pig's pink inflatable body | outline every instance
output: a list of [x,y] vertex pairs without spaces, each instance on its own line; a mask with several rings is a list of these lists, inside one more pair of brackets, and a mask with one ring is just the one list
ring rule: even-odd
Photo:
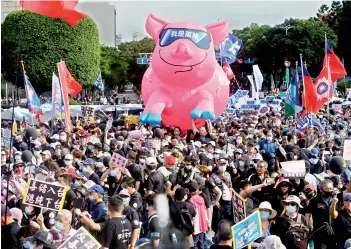
[[228,33],[228,22],[222,22],[204,27],[196,23],[188,22],[167,23],[150,14],[146,24],[146,29],[156,42],[156,46],[152,56],[152,62],[144,75],[142,83],[142,97],[145,103],[145,109],[140,118],[141,123],[150,123],[155,125],[161,122],[167,126],[178,126],[184,129],[192,129],[192,119],[196,119],[195,123],[197,127],[203,126],[206,119],[214,120],[223,112],[226,107],[229,96],[229,82],[223,70],[216,61],[214,47],[224,40]]

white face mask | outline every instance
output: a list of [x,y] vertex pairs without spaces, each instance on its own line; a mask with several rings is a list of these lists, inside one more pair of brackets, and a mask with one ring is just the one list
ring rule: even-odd
[[244,166],[245,164],[245,162],[243,161],[239,161],[239,166]]
[[67,139],[67,137],[65,136],[59,136],[60,143],[61,142],[65,142]]
[[242,140],[238,139],[239,140],[236,140],[237,145],[238,145],[242,144]]
[[123,146],[124,142],[122,141],[117,141],[117,145],[120,147]]
[[268,138],[266,138],[268,142],[272,142],[273,138],[274,137],[268,136],[266,137]]
[[313,158],[311,158],[310,160],[309,158],[309,162],[312,164],[317,164],[319,159]]
[[39,156],[40,155],[40,151],[34,151],[33,155],[34,153],[34,156]]
[[219,160],[219,154],[215,154],[214,153],[213,158],[217,160],[218,158]]
[[286,210],[287,214],[291,214],[296,212],[297,209],[295,205],[293,206],[288,205],[287,207],[286,205]]
[[72,165],[72,161],[70,160],[64,160],[65,165],[67,166],[71,166]]

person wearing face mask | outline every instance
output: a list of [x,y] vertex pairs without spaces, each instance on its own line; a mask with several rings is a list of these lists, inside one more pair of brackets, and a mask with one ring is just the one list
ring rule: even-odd
[[127,177],[122,184],[123,189],[126,189],[128,192],[130,196],[129,206],[136,210],[140,218],[143,216],[141,216],[142,212],[143,204],[143,200],[141,195],[136,189],[136,181],[131,177]]
[[318,150],[314,148],[313,148],[310,153],[309,155],[310,157],[308,161],[310,162],[310,174],[318,174],[323,172],[323,166],[321,160],[319,160],[318,155]]
[[[315,248],[324,248],[328,249],[335,248],[335,241],[331,235],[327,233],[326,229],[318,229],[325,225],[325,223],[330,224],[330,218],[329,211],[332,203],[333,197],[333,191],[334,189],[333,182],[328,179],[321,182],[321,186],[320,193],[314,198],[310,202],[310,203],[306,209],[306,217],[308,224],[311,224],[311,216],[313,220],[314,235],[315,233],[314,240]],[[338,206],[337,209],[340,210],[341,206]]]
[[26,249],[52,249],[53,247],[54,239],[53,241],[53,236],[49,231],[45,230],[38,230],[33,236],[29,237],[27,237],[25,243],[23,244],[23,248]]
[[134,248],[137,241],[140,229],[140,219],[138,214],[134,209],[129,206],[130,199],[130,195],[126,189],[123,189],[119,194],[123,201],[124,210],[122,214],[126,217],[127,220],[129,220],[132,226],[132,230],[130,246],[129,248]]
[[14,162],[15,164],[18,163],[22,162],[21,158],[22,152],[20,151],[16,151],[14,154]]
[[220,159],[219,162],[218,171],[212,174],[211,177],[212,182],[222,191],[222,195],[220,201],[214,207],[213,211],[212,224],[212,228],[215,232],[217,229],[218,222],[223,219],[233,220],[232,205],[231,201],[233,188],[232,187],[232,183],[230,173],[226,171],[228,162],[224,159]]
[[[140,166],[136,164],[137,153],[132,151],[129,151],[126,158],[128,159],[128,163],[127,163],[126,167],[131,175],[135,180],[135,188],[137,192],[142,184],[143,186],[144,180],[144,174],[143,170]],[[141,161],[145,163],[145,159],[144,159]],[[139,161],[141,160],[140,158]]]
[[[305,245],[305,248],[307,249],[308,245],[308,238],[309,230],[305,216],[299,213],[299,208],[301,208],[300,203],[300,199],[294,195],[290,195],[287,199],[282,201],[283,207],[284,205],[285,213],[276,219],[275,225],[272,227],[271,232],[274,235],[276,235],[281,238],[282,242],[286,247],[286,249],[292,249],[303,248],[301,244]],[[297,224],[301,227],[299,229],[299,233],[303,237],[298,239],[293,234],[292,229],[292,225],[294,225]],[[314,247],[317,248],[322,248],[320,247]]]
[[76,230],[71,227],[72,219],[72,212],[66,209],[62,209],[57,215],[55,221],[55,229],[61,231],[63,234],[63,242],[64,242],[71,237],[76,233]]
[[73,155],[71,154],[67,154],[64,159],[65,168],[68,169],[75,169],[75,167],[73,165]]
[[82,162],[82,171],[84,175],[89,179],[87,180],[91,180],[97,184],[100,185],[100,179],[96,173],[95,172],[94,160],[90,158],[89,158]]
[[61,174],[58,180],[59,180],[60,185],[64,186],[69,188],[67,192],[66,193],[65,201],[64,202],[63,209],[71,210],[72,207],[74,207],[77,197],[76,195],[71,188],[71,183],[72,185],[73,180],[77,178],[76,174],[74,169],[67,169],[66,171]]
[[88,189],[89,195],[88,208],[88,212],[91,214],[92,218],[95,222],[105,217],[105,213],[104,211],[105,205],[104,201],[103,203],[104,189],[99,185],[96,184],[94,185]]
[[262,230],[263,236],[262,236],[253,243],[253,248],[258,247],[261,242],[267,237],[271,235],[271,227],[273,226],[273,222],[272,221],[277,215],[277,211],[273,209],[270,203],[266,201],[261,203],[260,204],[258,210],[260,211],[261,221],[262,226]]
[[335,196],[334,196],[330,210],[330,214],[333,220],[335,220],[335,232],[336,238],[339,248],[343,248],[342,246],[345,244],[346,240],[351,238],[351,193],[345,193],[343,196],[343,207],[340,211],[336,211],[336,206],[339,201],[339,199]]
[[265,161],[269,161],[270,159],[275,157],[276,151],[277,153],[278,148],[277,144],[273,141],[273,134],[271,130],[267,132],[267,134],[266,139],[263,140],[259,142],[259,146],[260,152],[263,156],[263,158]]
[[48,150],[46,150],[42,152],[41,151],[41,155],[44,162],[50,159],[51,159],[51,152]]
[[34,161],[34,163],[33,164],[37,166],[38,166],[43,162],[43,158],[42,158],[40,149],[39,147],[35,147],[33,150],[34,159],[33,157],[32,162]]

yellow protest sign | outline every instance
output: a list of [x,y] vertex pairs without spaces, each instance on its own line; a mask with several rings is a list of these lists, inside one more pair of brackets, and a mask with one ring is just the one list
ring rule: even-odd
[[129,115],[125,117],[125,123],[128,124],[133,124],[138,125],[139,121],[139,120],[138,116],[133,115]]

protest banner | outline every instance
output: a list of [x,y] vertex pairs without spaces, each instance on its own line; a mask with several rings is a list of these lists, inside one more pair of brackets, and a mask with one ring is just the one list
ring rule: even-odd
[[290,178],[304,178],[306,174],[306,170],[305,161],[303,160],[297,160],[299,161],[294,161],[282,162],[280,163],[282,167],[284,173],[284,177],[289,179]]
[[23,198],[23,203],[28,205],[47,209],[57,211],[61,211],[63,206],[66,194],[68,187],[46,182],[33,179],[29,179],[27,183]]
[[233,209],[234,223],[235,224],[239,223],[240,221],[245,219],[246,215],[246,200],[240,196],[237,192],[234,191],[234,193],[232,196]]
[[340,104],[332,104],[332,109],[336,110],[334,111],[340,111],[338,110],[342,111],[342,105]]
[[344,144],[343,157],[345,160],[351,160],[351,140],[344,140]]
[[113,119],[111,118],[107,121],[106,125],[106,129],[107,131],[111,129],[112,127]]
[[153,138],[149,139],[145,139],[145,147],[149,148],[153,148],[157,150],[160,150],[161,148],[161,140],[156,138]]
[[234,246],[233,249],[240,249],[245,247],[250,244],[261,236],[262,232],[261,218],[259,210],[257,210],[249,216],[232,227],[233,237],[233,242]]
[[12,133],[11,129],[4,129],[2,133],[2,141],[1,145],[6,148],[9,148],[10,147],[11,139],[11,131]]
[[[60,246],[59,245],[58,249],[99,249],[101,248],[101,244],[83,227],[82,227],[76,231],[76,233],[67,240]],[[123,234],[123,237],[129,238],[130,237],[129,232],[127,235]],[[120,235],[121,234],[117,235],[120,236]]]
[[135,115],[129,115],[125,117],[125,123],[128,124],[133,124],[138,125],[139,123],[139,117]]
[[125,168],[128,161],[128,159],[127,159],[119,154],[119,153],[114,152],[109,163],[110,166],[120,168]]

